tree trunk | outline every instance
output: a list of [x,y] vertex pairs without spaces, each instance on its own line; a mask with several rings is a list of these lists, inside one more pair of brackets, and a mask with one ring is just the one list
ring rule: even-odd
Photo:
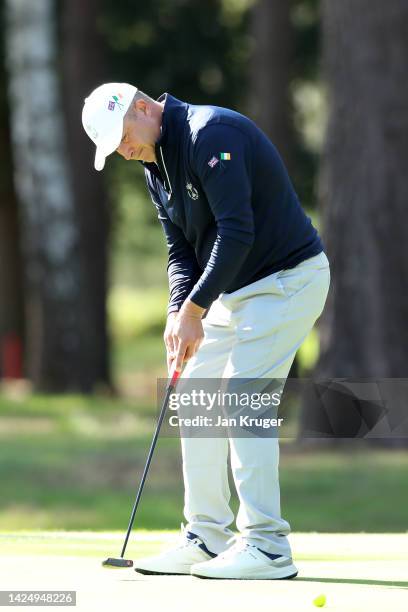
[[[17,376],[21,375],[21,361],[10,368],[7,347],[14,342],[21,346],[23,337],[23,302],[21,277],[22,271],[19,244],[20,239],[19,234],[17,201],[12,178],[12,163],[8,116],[9,111],[6,98],[6,77],[3,62],[0,67],[0,113],[1,117],[0,130],[0,148],[1,152],[0,177],[0,350],[1,354],[0,369],[0,377],[13,375]],[[4,24],[1,18],[1,48],[3,48],[3,38]]]
[[251,61],[249,111],[250,116],[267,135],[276,146],[290,171],[293,164],[293,141],[292,106],[290,96],[290,86],[293,76],[292,71],[294,50],[293,37],[293,29],[290,19],[290,12],[291,2],[287,0],[258,0],[252,10],[250,31],[253,42],[253,47]]
[[74,211],[73,194],[67,167],[65,135],[56,63],[57,55],[53,0],[7,0],[7,57],[9,76],[9,93],[15,172],[15,186],[21,208],[21,237],[25,277],[26,339],[26,356],[27,372],[35,387],[47,390],[88,389],[81,359],[84,326],[78,297],[83,286],[78,248],[78,231]]
[[[21,265],[18,247],[19,243],[19,237],[16,201],[11,191],[8,198],[1,197],[0,212],[0,352],[1,356],[0,365],[0,377],[19,378],[23,375],[22,364],[23,326],[23,309],[21,275]],[[0,146],[4,146],[4,140],[0,138]],[[15,355],[16,349],[19,355]],[[13,366],[9,361],[13,361]],[[14,357],[10,353],[14,353]]]
[[103,82],[105,76],[105,58],[103,44],[97,30],[98,17],[100,13],[101,0],[64,0],[62,7],[62,67],[63,73],[64,107],[66,114],[69,158],[76,211],[80,229],[80,240],[79,244],[84,282],[84,286],[81,295],[81,308],[87,323],[87,332],[84,338],[82,358],[89,378],[89,385],[95,380],[109,385],[110,377],[106,305],[107,289],[109,222],[109,211],[104,182],[104,174],[94,170],[93,166],[95,147],[83,130],[81,116],[84,99],[94,88]]
[[[408,175],[406,169],[408,154],[408,85],[406,76],[408,51],[408,4],[403,0],[393,0],[384,7],[382,0],[325,0],[323,7],[324,61],[328,89],[330,114],[321,177],[321,194],[325,215],[325,240],[331,265],[332,279],[328,302],[321,320],[321,354],[316,370],[316,378],[325,379],[336,377],[365,377],[370,380],[407,377],[408,366],[408,299],[407,290],[408,268],[407,246],[408,242]],[[349,427],[345,410],[341,427],[346,434]],[[406,402],[399,412],[401,420],[405,417]],[[310,402],[306,407],[308,413],[314,409]],[[394,405],[399,403],[397,390]]]

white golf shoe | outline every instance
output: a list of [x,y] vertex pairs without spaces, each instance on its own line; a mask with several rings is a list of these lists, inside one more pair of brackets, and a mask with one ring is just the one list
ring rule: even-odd
[[242,542],[238,542],[224,552],[212,559],[207,561],[194,564],[191,569],[191,574],[196,577],[205,578],[230,579],[240,579],[244,580],[253,579],[286,579],[293,578],[297,575],[298,571],[290,557],[275,555],[263,552],[255,546]]
[[191,565],[210,560],[217,555],[208,550],[204,542],[197,536],[186,530],[182,524],[182,535],[180,544],[174,548],[155,556],[135,560],[135,571],[144,574],[158,574],[177,575],[190,574]]

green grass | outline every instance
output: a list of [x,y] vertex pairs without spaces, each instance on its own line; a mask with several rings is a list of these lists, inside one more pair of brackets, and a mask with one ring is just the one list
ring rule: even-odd
[[126,286],[117,286],[112,288],[109,294],[108,305],[108,310],[112,327],[115,337],[122,338],[128,338],[137,337],[154,332],[162,332],[165,322],[167,309],[168,295],[168,290],[164,288],[137,289]]
[[[296,548],[296,559],[311,561],[408,561],[408,551],[406,547],[406,534],[395,534],[390,542],[390,535],[381,533],[371,534],[309,534],[295,533],[291,536]],[[100,557],[107,554],[116,554],[123,542],[123,532],[67,531],[29,531],[23,530],[18,532],[0,531],[0,543],[1,555],[45,555],[89,557]],[[177,541],[180,530],[134,530],[129,541],[129,556],[136,557],[153,554]],[[351,551],[350,542],[361,543]],[[388,541],[388,546],[383,545]]]
[[130,395],[140,395],[140,385],[142,377],[149,376],[150,381],[154,381],[158,377],[166,376],[166,354],[163,337],[166,320],[168,297],[168,291],[165,285],[136,288],[129,285],[121,284],[113,287],[109,292],[108,309],[112,343],[112,366],[114,382],[119,389]]
[[315,453],[308,455],[283,456],[280,474],[281,492],[281,499],[286,518],[296,530],[333,532],[340,531],[353,532],[357,531],[374,532],[378,531],[395,532],[408,530],[408,521],[406,509],[408,505],[408,489],[406,475],[408,471],[408,456],[405,452],[369,451],[363,452],[335,452]]
[[132,378],[136,379],[138,374],[148,376],[153,383],[156,376],[165,376],[167,371],[166,364],[166,352],[162,334],[149,334],[134,338],[130,338],[125,341],[115,340],[113,356],[113,368],[115,377],[121,389],[126,386],[126,381]]
[[[0,530],[21,529],[119,530],[125,528],[147,454],[158,410],[155,405],[156,389],[153,380],[152,387],[141,396],[130,399],[103,397],[27,395],[23,392],[0,396]],[[282,513],[295,531],[358,532],[397,532],[407,530],[408,489],[406,479],[408,471],[408,452],[362,449],[340,451],[298,452],[289,439],[281,441],[280,474]],[[153,461],[137,520],[141,529],[177,529],[183,517],[183,491],[179,439],[161,436]],[[231,507],[236,511],[238,504],[234,494]]]
[[[35,556],[43,555],[69,556],[74,555],[80,557],[101,557],[118,554],[123,542],[123,532],[114,533],[76,532],[22,531],[17,533],[0,532],[0,547],[2,555],[31,555]],[[162,530],[153,532],[136,531],[129,543],[129,553],[136,557],[155,553],[162,549],[169,537],[174,540],[175,532]]]
[[[126,524],[150,442],[150,435],[111,439],[106,434],[102,437],[57,432],[50,436],[21,436],[1,441],[0,454],[0,481],[3,485],[0,503],[0,529],[42,528],[49,529],[119,529]],[[182,502],[181,485],[179,474],[178,440],[165,438],[159,441],[158,452],[160,463],[153,466],[145,496],[138,515],[139,524],[149,528],[165,528],[177,526],[181,519]]]
[[[126,524],[150,443],[157,409],[151,403],[100,398],[32,396],[16,400],[0,397],[0,530],[36,529],[107,530],[123,529]],[[280,472],[282,513],[296,531],[337,531],[395,532],[407,530],[408,487],[406,483],[408,453],[366,450],[344,451],[299,452],[286,440],[281,442]],[[138,515],[137,526],[147,529],[176,529],[182,520],[183,496],[179,439],[162,437],[159,441]],[[234,495],[231,505],[236,512],[237,501]]]

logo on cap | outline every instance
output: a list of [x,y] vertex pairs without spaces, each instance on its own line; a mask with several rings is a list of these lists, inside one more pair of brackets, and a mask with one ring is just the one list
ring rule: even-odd
[[108,110],[113,111],[115,110],[116,106],[116,105],[120,108],[122,109],[123,108],[123,104],[119,101],[123,96],[119,92],[118,96],[113,95],[112,98],[113,99],[109,101],[108,106]]

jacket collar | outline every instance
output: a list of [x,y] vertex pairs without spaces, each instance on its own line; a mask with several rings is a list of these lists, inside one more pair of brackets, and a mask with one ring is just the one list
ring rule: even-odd
[[164,102],[164,106],[160,136],[155,145],[157,155],[159,147],[168,147],[177,145],[179,141],[182,127],[185,123],[188,111],[188,104],[185,103],[168,93],[164,93],[156,100],[159,102]]
[[164,106],[160,131],[160,135],[155,144],[155,150],[157,163],[139,161],[144,167],[156,174],[161,172],[161,177],[165,181],[165,188],[171,197],[172,189],[169,175],[176,169],[172,166],[177,163],[177,151],[179,147],[187,117],[188,111],[188,104],[165,92],[156,100],[159,102],[164,102]]

